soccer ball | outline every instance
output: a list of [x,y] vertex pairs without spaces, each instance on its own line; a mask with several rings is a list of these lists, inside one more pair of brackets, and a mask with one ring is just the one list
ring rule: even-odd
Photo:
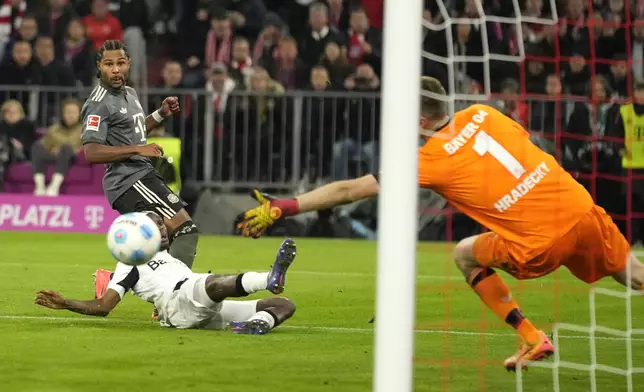
[[155,222],[144,213],[129,213],[118,217],[111,225],[107,237],[107,242],[108,248],[114,258],[118,261],[125,264],[134,266],[146,263],[160,250],[161,240],[161,234]]

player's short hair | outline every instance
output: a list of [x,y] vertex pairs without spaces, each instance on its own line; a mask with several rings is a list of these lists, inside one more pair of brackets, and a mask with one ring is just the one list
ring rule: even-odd
[[424,76],[421,79],[421,115],[426,117],[439,118],[447,115],[447,100],[428,96],[426,93],[430,93],[443,96],[447,95],[445,90],[440,81],[434,77]]
[[[122,41],[116,40],[106,40],[96,53],[96,62],[98,63],[102,60],[105,51],[124,50],[125,55],[129,60],[130,56],[127,47]],[[97,71],[97,78],[100,78],[101,73],[99,68]]]
[[163,218],[155,211],[149,210],[143,211],[143,213],[147,216],[152,218],[155,219],[163,220]]

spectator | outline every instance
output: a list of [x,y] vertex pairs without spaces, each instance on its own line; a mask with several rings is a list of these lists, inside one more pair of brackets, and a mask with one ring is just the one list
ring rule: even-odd
[[628,73],[628,56],[625,54],[619,54],[615,56],[614,61],[610,67],[610,73],[608,77],[612,90],[616,93],[617,96],[625,98],[629,96]]
[[275,54],[274,58],[262,62],[272,79],[276,80],[287,89],[291,89],[302,88],[307,85],[308,77],[309,73],[306,66],[298,57],[298,50],[296,41],[293,37],[287,36],[280,40],[278,49]]
[[15,160],[20,161],[26,159],[30,159],[30,154],[31,148],[37,137],[35,125],[25,117],[25,112],[21,103],[16,100],[8,100],[3,103],[0,109],[2,117],[0,121],[0,134],[7,135],[12,145]]
[[384,0],[360,0],[360,4],[364,10],[365,9],[373,27],[379,29],[383,29],[384,5]]
[[217,0],[217,4],[221,7],[229,11],[228,16],[234,29],[237,33],[253,39],[259,35],[264,25],[264,21],[267,11],[265,6],[262,0]]
[[[231,162],[231,151],[235,151],[233,140],[239,139],[239,135],[244,133],[241,129],[231,126],[232,113],[238,110],[239,97],[231,97],[231,94],[238,86],[234,80],[228,75],[227,68],[223,63],[215,63],[209,73],[209,79],[206,85],[207,97],[206,105],[211,105],[214,110],[214,118],[212,123],[214,127],[216,161],[218,166],[217,173],[217,178],[225,181],[230,180]],[[242,149],[238,148],[239,152],[243,154]],[[201,167],[196,170],[200,171]],[[196,154],[200,154],[199,150]]]
[[[246,112],[242,115],[237,115],[238,120],[243,120],[237,129],[242,130],[247,128],[248,132],[240,131],[235,135],[238,139],[237,143],[236,162],[237,167],[245,169],[243,175],[250,179],[274,180],[283,173],[284,162],[289,162],[290,150],[283,125],[282,110],[282,96],[285,88],[277,82],[271,79],[267,71],[261,67],[255,66],[246,89],[255,94],[244,101],[240,108]],[[247,161],[243,159],[247,156]]]
[[525,89],[528,94],[541,94],[545,93],[544,87],[548,71],[543,61],[545,54],[540,46],[535,45],[531,45],[526,48],[526,60],[523,62],[526,69],[525,84]]
[[191,109],[191,97],[186,94],[178,94],[177,89],[183,88],[183,71],[180,63],[175,61],[168,61],[163,66],[161,83],[156,87],[163,92],[153,95],[151,103],[152,107],[161,107],[163,100],[168,96],[179,95],[179,99],[182,109],[181,114],[167,118],[164,122],[165,130],[163,132],[176,137],[182,136],[182,126],[189,114]]
[[[221,114],[225,112],[227,108],[230,95],[236,88],[237,84],[233,78],[229,77],[226,66],[221,63],[215,63],[211,69],[210,77],[205,89],[211,94],[212,98],[211,103],[214,107],[215,112]],[[220,128],[217,133],[218,135],[224,130]]]
[[48,37],[40,37],[37,41],[35,47],[35,56],[39,62],[42,74],[41,85],[50,90],[40,93],[39,112],[39,118],[42,123],[51,123],[52,119],[56,117],[58,109],[57,105],[62,97],[70,95],[71,91],[57,91],[50,87],[73,87],[76,83],[73,72],[64,62],[55,59],[54,43],[52,39]]
[[631,52],[632,68],[633,80],[644,80],[644,19],[639,19],[634,22],[631,38],[632,36],[632,47]]
[[[566,152],[569,156],[567,168],[591,173],[597,171],[604,173],[614,172],[611,167],[619,167],[619,163],[614,161],[619,155],[605,142],[591,142],[590,138],[596,136],[601,138],[605,136],[607,127],[611,125],[616,117],[618,108],[612,101],[609,83],[603,76],[597,76],[591,80],[588,95],[588,101],[575,103],[567,125],[567,132],[575,136],[563,140]],[[592,148],[597,152],[597,167],[593,168]]]
[[120,0],[119,20],[123,31],[123,40],[127,47],[130,54],[131,60],[128,82],[136,86],[140,86],[147,74],[147,63],[146,59],[147,55],[146,39],[150,28],[149,17],[149,11],[146,0]]
[[273,13],[268,13],[266,17],[264,28],[258,37],[253,48],[253,62],[258,63],[263,59],[271,59],[275,54],[275,50],[283,35],[284,24],[278,15]]
[[[19,85],[30,86],[39,85],[42,80],[42,71],[38,63],[33,58],[33,53],[31,44],[25,41],[19,41],[15,43],[12,52],[12,58],[4,63],[0,64],[0,85]],[[3,95],[3,100],[12,99],[16,99],[23,105],[28,107],[30,100],[29,95],[25,90],[19,91],[5,91]]]
[[506,79],[501,85],[500,100],[496,101],[495,107],[504,114],[520,124],[524,127],[528,127],[528,106],[523,99],[520,98],[520,83],[513,79]]
[[589,68],[583,55],[578,53],[574,53],[567,63],[563,65],[563,81],[565,86],[565,90],[572,95],[583,96],[587,95],[588,80],[590,79],[591,73]]
[[533,136],[533,142],[547,152],[553,155],[557,154],[555,140],[562,132],[567,121],[567,110],[565,104],[561,102],[561,97],[563,89],[560,77],[555,73],[547,74],[545,90],[547,98],[543,100],[531,103],[530,108],[530,120],[529,129]]
[[96,66],[95,63],[95,54],[93,45],[85,36],[85,28],[80,19],[74,19],[69,22],[67,34],[62,42],[58,45],[56,57],[67,65],[73,72],[75,80],[80,84],[84,86],[91,86],[94,80]]
[[69,0],[49,0],[46,12],[38,18],[38,24],[40,33],[53,38],[56,44],[61,43],[66,34],[68,23],[76,17]]
[[37,41],[35,47],[35,56],[41,65],[42,75],[41,84],[45,86],[75,86],[75,81],[72,70],[64,63],[55,58],[54,41],[49,37],[40,37]]
[[365,62],[369,64],[378,74],[381,66],[381,56],[382,36],[380,31],[370,27],[369,20],[365,11],[361,8],[357,8],[351,11],[350,18],[350,27],[347,31],[345,43],[347,43],[347,58],[352,65],[357,66]]
[[[333,180],[340,180],[357,176],[367,172],[378,172],[378,153],[379,121],[380,103],[375,99],[364,99],[362,100],[349,100],[346,111],[347,123],[344,135],[339,136],[333,147]],[[345,82],[345,87],[349,90],[363,92],[374,92],[379,90],[380,82],[371,65],[363,64],[356,69],[356,74],[350,76]],[[357,173],[353,172],[353,165],[356,165]]]
[[83,21],[86,27],[86,32],[88,39],[93,43],[95,51],[96,49],[97,51],[106,40],[123,40],[123,32],[120,22],[109,12],[107,0],[93,0],[91,14],[83,18]]
[[205,50],[205,65],[208,69],[215,63],[223,63],[227,65],[230,63],[231,53],[231,48],[233,35],[230,21],[223,10],[215,10],[211,16],[211,27],[207,35]]
[[179,35],[181,43],[178,57],[185,61],[186,71],[185,85],[188,87],[198,87],[203,81],[203,74],[205,55],[206,42],[210,27],[210,14],[207,0],[203,0],[198,3],[197,10],[189,24],[185,28],[180,30]]
[[335,28],[339,31],[346,31],[349,27],[349,8],[350,0],[327,0],[329,8],[329,26]]
[[298,48],[302,59],[307,66],[311,67],[317,64],[325,49],[326,45],[330,42],[334,42],[341,46],[343,42],[342,34],[334,28],[328,26],[328,13],[326,5],[322,3],[315,3],[310,6],[309,17],[309,28],[306,32],[304,37],[299,40]]
[[[644,127],[644,82],[636,82],[633,87],[633,95],[632,102],[620,105],[619,112],[610,135],[620,140],[616,145],[622,158],[622,165],[624,177],[630,175],[640,177],[644,175],[644,143],[641,137]],[[631,188],[632,195],[626,195],[632,197],[632,211],[627,211],[628,216],[632,212],[638,215],[644,213],[644,181],[640,178],[633,178]],[[632,233],[626,236],[634,243],[644,241],[644,218],[632,219]],[[624,182],[624,188],[629,189],[628,184]]]
[[9,1],[3,1],[0,5],[0,15],[6,16],[0,22],[0,59],[4,58],[5,54],[4,50],[5,46],[13,36],[15,36],[23,19],[26,7],[26,0],[11,0]]
[[25,41],[30,43],[33,47],[38,37],[38,28],[37,23],[35,18],[31,16],[26,16],[21,21],[16,35],[11,39],[7,43],[4,51],[9,57],[12,52],[13,46],[17,41]]
[[[337,130],[342,123],[341,119],[344,112],[343,107],[343,100],[314,93],[312,96],[305,98],[303,108],[302,139],[301,152],[303,167],[303,173],[309,181],[320,180],[331,175],[331,156],[334,140],[341,135],[336,135]],[[316,93],[322,93],[329,90],[331,86],[328,70],[322,66],[316,66],[311,70],[309,86],[310,90]]]
[[[538,43],[544,39],[546,34],[553,34],[553,29],[545,29],[546,25],[539,23],[531,23],[527,22],[522,24],[523,33],[523,37],[527,42]],[[522,14],[524,18],[536,18],[540,19],[544,18],[543,13],[543,0],[526,0]]]
[[[40,140],[34,143],[31,148],[31,158],[34,175],[35,190],[34,194],[38,196],[58,196],[65,176],[72,164],[74,158],[80,151],[82,126],[80,117],[81,103],[73,99],[63,101],[59,122],[49,127],[46,135]],[[54,164],[54,173],[49,185],[45,187],[45,170],[50,164]]]
[[625,0],[606,0],[609,12],[620,17],[621,20],[626,20]]
[[230,75],[235,81],[237,84],[244,85],[249,77],[252,70],[253,63],[250,54],[250,48],[248,40],[244,37],[238,36],[233,41],[232,58],[229,69]]
[[341,49],[337,43],[333,42],[329,42],[326,46],[320,62],[320,65],[324,66],[329,72],[331,87],[334,89],[340,89],[344,88],[344,82],[350,74],[351,75],[356,69],[349,63],[345,53]]
[[[454,55],[467,56],[480,56],[483,54],[482,41],[480,33],[474,30],[471,24],[461,23],[456,25],[455,29]],[[473,79],[482,84],[483,82],[483,67],[481,63],[473,62],[457,62],[454,67],[457,73]],[[456,88],[461,91],[467,90],[469,83]],[[467,80],[465,78],[461,80]]]

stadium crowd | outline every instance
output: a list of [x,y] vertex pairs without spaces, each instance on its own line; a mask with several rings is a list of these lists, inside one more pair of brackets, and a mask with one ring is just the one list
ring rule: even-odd
[[[0,4],[0,88],[2,99],[0,130],[0,190],[4,173],[11,164],[32,162],[35,191],[56,196],[68,170],[79,157],[79,101],[97,81],[94,52],[106,39],[121,39],[127,44],[132,61],[130,84],[151,89],[144,99],[150,109],[158,106],[163,96],[177,94],[183,106],[182,116],[167,122],[155,135],[178,138],[182,144],[182,177],[198,181],[289,182],[296,174],[310,182],[351,177],[378,168],[379,104],[384,0],[29,0],[3,0]],[[644,0],[519,0],[521,15],[516,14],[513,1],[487,0],[442,0],[451,18],[475,19],[452,25],[450,33],[444,29],[445,17],[437,0],[426,0],[423,51],[438,56],[492,56],[489,65],[475,61],[455,61],[453,93],[471,94],[474,101],[483,98],[525,126],[540,146],[559,157],[567,169],[574,172],[624,228],[628,196],[633,195],[633,211],[644,211],[644,193],[637,176],[644,172],[644,154],[626,149],[623,140],[630,128],[639,129],[644,108]],[[213,123],[215,174],[206,179],[203,168],[205,133]],[[423,72],[449,85],[447,62],[423,56]],[[49,187],[41,187],[47,165],[55,167]],[[525,17],[523,23],[514,24],[494,17]],[[644,231],[633,225],[633,241],[644,239]],[[290,166],[294,153],[299,156],[299,171]],[[623,177],[636,175],[628,192]],[[207,112],[214,112],[214,122],[207,121]],[[525,61],[509,61],[524,54]],[[297,97],[304,98],[298,110]]]

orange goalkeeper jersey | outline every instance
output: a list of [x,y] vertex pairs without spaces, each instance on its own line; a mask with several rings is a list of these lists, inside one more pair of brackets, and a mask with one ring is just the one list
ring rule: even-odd
[[520,125],[492,107],[477,104],[455,114],[451,122],[432,137],[419,150],[419,185],[436,191],[451,203],[472,218],[509,242],[510,252],[515,259],[525,262],[538,255],[566,233],[592,209],[594,202],[585,188],[564,171],[552,156],[542,151],[529,140],[529,133]]

